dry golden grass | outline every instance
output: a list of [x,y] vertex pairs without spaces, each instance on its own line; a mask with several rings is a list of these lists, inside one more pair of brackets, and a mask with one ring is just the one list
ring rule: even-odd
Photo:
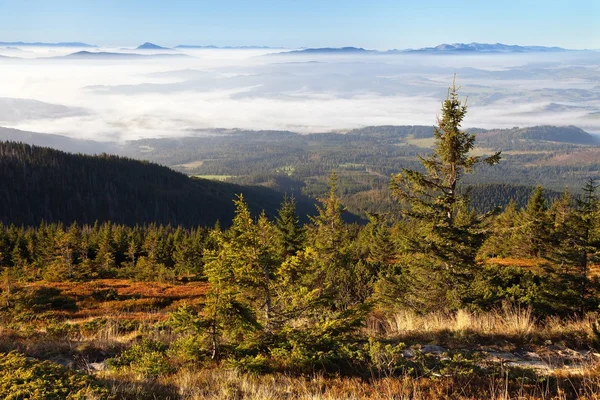
[[599,277],[600,277],[600,264],[590,264],[588,268],[588,275],[590,278]]
[[[541,268],[546,261],[541,258],[510,258],[495,257],[484,260],[485,264],[491,265],[495,265],[511,267],[517,267],[531,269],[539,272]],[[600,264],[589,264],[588,267],[588,277],[591,278],[600,277]]]
[[542,345],[547,342],[560,343],[565,346],[580,349],[588,349],[594,335],[592,327],[598,318],[597,313],[591,313],[583,317],[562,318],[554,317],[537,320],[533,317],[530,308],[506,307],[500,310],[478,313],[461,310],[455,313],[436,312],[424,315],[420,315],[411,310],[403,310],[378,319],[377,329],[369,329],[367,333],[382,335],[409,343],[418,342],[425,343],[443,340],[445,344],[454,347],[470,346],[474,344],[499,345],[504,342],[509,347],[528,345]]
[[463,332],[468,330],[483,335],[499,334],[520,337],[526,336],[534,331],[537,326],[530,309],[513,307],[507,307],[501,310],[485,313],[474,313],[462,310],[452,314],[436,312],[425,315],[420,315],[410,309],[397,312],[387,321],[388,335],[395,336],[417,332],[423,333],[440,331]]
[[492,258],[485,259],[485,264],[516,267],[527,268],[537,268],[544,264],[545,260],[538,258],[507,258],[496,257]]
[[162,377],[155,381],[144,381],[128,374],[116,375],[112,372],[106,372],[100,375],[110,383],[115,393],[126,399],[151,399],[155,398],[168,399],[203,400],[207,399],[222,400],[248,399],[267,400],[356,400],[360,399],[373,400],[418,400],[451,399],[461,400],[474,399],[506,400],[553,399],[559,400],[574,399],[600,399],[600,380],[595,374],[576,378],[555,378],[551,380],[530,383],[518,382],[508,382],[502,377],[439,378],[435,380],[410,376],[369,380],[354,378],[316,376],[308,377],[295,377],[282,374],[256,375],[241,374],[234,370],[220,369],[201,369],[197,370],[183,369],[173,375]]

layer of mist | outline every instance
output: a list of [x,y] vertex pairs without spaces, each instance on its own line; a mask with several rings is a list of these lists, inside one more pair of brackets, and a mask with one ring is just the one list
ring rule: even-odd
[[[0,116],[0,126],[29,131],[51,133],[86,139],[119,141],[147,137],[172,137],[193,135],[195,131],[219,128],[267,129],[313,132],[348,129],[376,125],[433,125],[455,73],[463,95],[468,97],[469,112],[465,127],[498,128],[538,125],[575,125],[591,132],[600,133],[600,52],[584,51],[549,53],[455,55],[405,54],[384,55],[324,54],[274,54],[285,50],[265,49],[173,49],[156,51],[125,48],[76,49],[72,48],[0,47]],[[64,57],[82,50],[90,52],[84,56]],[[130,54],[145,55],[141,57],[123,56]]]

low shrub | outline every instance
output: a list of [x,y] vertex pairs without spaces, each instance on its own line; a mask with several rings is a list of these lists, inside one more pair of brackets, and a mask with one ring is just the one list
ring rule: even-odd
[[55,400],[112,399],[108,389],[102,386],[91,376],[73,372],[57,364],[47,361],[41,361],[27,358],[22,354],[14,352],[0,354],[0,397],[9,400],[25,399],[38,400]]
[[170,363],[166,354],[167,347],[160,342],[144,339],[138,344],[136,344],[116,357],[107,359],[107,364],[109,368],[119,370],[126,370],[138,374],[144,378],[155,379],[163,375],[173,373],[175,369]]

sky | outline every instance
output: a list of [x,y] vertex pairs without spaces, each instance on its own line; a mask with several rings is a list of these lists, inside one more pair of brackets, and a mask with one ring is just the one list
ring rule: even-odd
[[471,0],[424,0],[412,1],[390,0],[222,0],[218,1],[178,0],[0,0],[0,41],[80,41],[103,46],[134,46],[148,41],[166,46],[189,44],[228,46],[256,45],[292,48],[354,46],[374,49],[411,48],[434,46],[441,43],[472,42],[557,46],[576,49],[600,49],[600,0],[513,0],[493,1]]

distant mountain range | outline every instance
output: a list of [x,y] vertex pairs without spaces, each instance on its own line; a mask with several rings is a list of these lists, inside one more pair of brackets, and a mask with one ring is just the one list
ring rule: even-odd
[[137,50],[171,50],[170,48],[164,47],[148,42],[145,43],[137,47]]
[[178,45],[173,48],[178,49],[284,49],[281,47],[258,46],[226,46],[204,45]]
[[455,43],[453,44],[442,44],[435,47],[431,47],[416,49],[410,49],[402,50],[394,49],[385,51],[371,50],[354,47],[328,48],[309,48],[278,53],[272,53],[276,55],[324,54],[345,54],[384,55],[395,54],[418,53],[451,53],[455,54],[460,53],[519,53],[559,52],[572,51],[558,47],[532,46],[509,45],[498,43],[494,44],[476,43],[465,44],[463,43]]
[[558,47],[534,46],[530,46],[508,45],[500,43],[493,44],[479,43],[474,42],[467,44],[463,43],[441,44],[435,47],[429,47],[413,50],[406,50],[409,52],[472,52],[495,53],[520,53],[543,52],[562,52],[570,50]]
[[5,46],[28,47],[69,47],[90,48],[94,48],[98,47],[98,46],[80,42],[62,42],[56,43],[34,42],[22,42],[0,42],[0,46]]
[[309,48],[280,53],[275,54],[286,54],[284,55],[293,54],[373,54],[384,53],[379,51],[373,50],[367,50],[363,48],[351,47],[344,47],[340,48]]
[[[559,47],[510,45],[499,43],[492,44],[472,42],[474,43],[456,43],[448,44],[444,43],[434,47],[427,47],[415,49],[394,49],[382,51],[366,49],[358,47],[344,47],[334,48],[330,47],[322,48],[304,48],[296,50],[273,53],[274,54],[292,55],[301,54],[361,54],[370,55],[416,53],[450,53],[454,54],[463,53],[541,53],[574,51]],[[172,48],[165,47],[149,42],[145,42],[136,48],[136,50],[148,50],[199,49],[248,49],[279,50],[284,48],[279,47],[259,46],[227,46],[183,44],[178,45]],[[62,47],[85,48],[98,48],[99,46],[89,44],[81,42],[61,42],[57,43],[35,42],[0,42],[0,46],[23,47]]]
[[52,57],[50,58],[57,59],[112,59],[110,60],[119,59],[135,59],[158,58],[172,58],[191,57],[184,54],[175,54],[171,53],[163,54],[145,54],[127,53],[105,52],[100,52],[80,51],[78,52],[69,54],[64,56]]

